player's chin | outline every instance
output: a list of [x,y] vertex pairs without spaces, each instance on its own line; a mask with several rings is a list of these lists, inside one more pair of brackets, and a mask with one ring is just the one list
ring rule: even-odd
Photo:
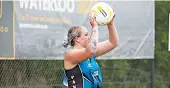
[[85,48],[89,45],[86,44],[82,46],[84,47]]
[[84,43],[84,47],[85,49],[88,45],[88,43]]

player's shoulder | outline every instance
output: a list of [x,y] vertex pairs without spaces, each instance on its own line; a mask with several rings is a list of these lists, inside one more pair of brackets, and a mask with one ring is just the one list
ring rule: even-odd
[[[80,54],[80,52],[82,51],[82,49],[72,49],[72,50],[70,50],[65,53],[65,58],[67,59],[67,58],[71,58],[73,56]],[[83,49],[84,50],[84,49]]]
[[70,49],[72,50],[69,50],[65,53],[67,54],[65,55],[70,54],[74,52],[78,50],[76,49]]
[[74,55],[77,50],[78,49],[74,49],[67,51],[65,54],[65,59],[69,58]]
[[70,50],[66,52],[64,56],[65,58],[66,59],[72,55],[72,52],[75,50]]

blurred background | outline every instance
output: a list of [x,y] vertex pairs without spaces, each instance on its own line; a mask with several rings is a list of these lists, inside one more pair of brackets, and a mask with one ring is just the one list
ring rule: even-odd
[[[152,21],[142,21],[141,17],[140,24],[146,24],[145,28],[152,28],[154,27],[153,31],[148,30],[144,31],[140,31],[145,34],[140,37],[145,38],[144,36],[150,33],[149,35],[154,35],[148,43],[147,48],[145,47],[142,51],[141,54],[133,54],[137,51],[141,51],[138,49],[142,42],[142,40],[138,41],[133,41],[135,42],[139,42],[136,47],[129,46],[121,51],[126,51],[125,53],[115,54],[116,51],[110,53],[98,60],[100,66],[102,71],[103,77],[103,88],[151,88],[151,77],[154,77],[154,84],[155,88],[169,88],[170,82],[170,76],[169,61],[170,55],[168,51],[168,30],[169,24],[168,19],[170,11],[170,1],[154,1],[154,9],[148,10],[147,13],[154,11],[154,19],[152,19],[153,15],[147,15],[151,17],[147,17],[143,19],[150,19],[155,21],[155,25],[152,24],[147,26],[147,23],[152,23]],[[36,45],[36,39],[42,39],[46,37],[41,37],[43,33],[46,33],[46,30],[41,30],[41,33],[37,33],[39,30],[36,32],[31,30],[32,33],[36,33],[38,37],[34,38],[35,34],[29,35],[30,31],[26,26],[19,26],[20,23],[24,23],[28,25],[28,23],[32,23],[31,21],[25,20],[27,18],[22,17],[22,15],[31,16],[27,13],[23,14],[25,10],[21,13],[19,8],[16,12],[16,19],[21,19],[17,23],[15,31],[16,31],[16,38],[19,40],[16,40],[16,50],[11,50],[10,50],[12,45],[7,45],[6,42],[0,42],[2,47],[0,51],[6,50],[6,48],[2,49],[9,46],[9,51],[14,51],[7,54],[0,53],[4,57],[9,57],[4,60],[0,60],[0,88],[62,88],[63,64],[62,56],[64,51],[58,43],[60,41],[64,38],[63,34],[58,42],[50,43],[46,42],[42,44],[46,43],[45,48],[43,52],[47,49],[50,51],[57,48],[62,51],[56,54],[51,54],[57,58],[49,57],[44,57],[52,55],[48,53],[44,53],[42,54],[46,54],[41,58],[41,54],[37,53],[36,48],[37,44],[34,48],[28,45]],[[122,37],[123,33],[130,33],[123,31],[124,32],[119,31],[121,40],[121,42],[124,43],[124,37]],[[6,22],[6,26],[13,24],[8,22],[1,18],[1,26]],[[130,26],[135,28],[130,29],[140,29],[134,31],[137,32],[143,28],[138,28],[142,25]],[[0,37],[1,40],[5,41],[6,35],[0,33]],[[139,8],[141,6],[140,2],[136,1],[130,3],[132,9],[134,3],[138,3]],[[12,60],[12,54],[16,51],[16,60]],[[51,22],[50,26],[58,28],[59,26],[54,25]],[[125,29],[120,26],[121,24],[116,24],[119,29]],[[25,52],[31,51],[32,48],[32,54],[27,55]],[[152,73],[153,67],[152,69],[153,61],[155,62],[154,65],[154,73]],[[135,44],[132,42],[134,38],[130,38],[131,42],[128,43]],[[11,22],[15,19],[9,17],[8,20],[12,20]],[[9,30],[8,34],[15,35]],[[70,25],[68,19],[66,27]],[[42,29],[46,29],[48,27],[44,26]],[[119,22],[118,18],[115,20],[119,23],[122,21]],[[145,6],[147,2],[142,2]],[[40,51],[44,48],[39,47]],[[28,11],[30,13],[34,14],[34,12]],[[28,35],[30,38],[27,42]],[[17,7],[18,2],[15,2]],[[117,13],[122,14],[121,11]],[[0,17],[4,16],[2,13]],[[31,50],[25,50],[25,48],[29,49]],[[146,52],[148,54],[142,53],[142,52]],[[12,3],[10,2],[3,2],[6,3]],[[80,23],[84,25],[86,23]],[[41,45],[41,43],[42,42],[37,43]],[[131,53],[127,52],[131,50]],[[33,56],[34,54],[39,56]],[[45,26],[46,24],[41,23]],[[150,37],[145,39],[150,39]],[[120,50],[119,48],[115,50]],[[52,52],[57,52],[56,50]],[[119,55],[115,57],[114,55]],[[0,5],[3,6],[3,3]],[[3,9],[0,10],[3,12]],[[9,8],[9,10],[13,10]],[[11,40],[13,39],[11,36]]]

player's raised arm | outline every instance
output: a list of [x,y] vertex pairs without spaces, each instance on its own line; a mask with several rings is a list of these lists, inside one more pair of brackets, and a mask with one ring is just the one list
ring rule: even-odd
[[97,50],[95,54],[96,57],[100,56],[107,53],[108,52],[115,48],[119,43],[119,39],[116,27],[115,28],[114,20],[115,16],[114,14],[113,18],[110,23],[107,24],[107,26],[109,33],[109,39],[105,41],[98,43],[97,48]]

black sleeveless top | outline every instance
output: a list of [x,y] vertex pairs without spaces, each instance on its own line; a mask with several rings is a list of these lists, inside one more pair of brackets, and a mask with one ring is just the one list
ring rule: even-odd
[[66,76],[67,76],[68,84],[69,88],[83,88],[83,81],[82,74],[78,65],[76,65],[73,69],[67,70],[65,70]]

